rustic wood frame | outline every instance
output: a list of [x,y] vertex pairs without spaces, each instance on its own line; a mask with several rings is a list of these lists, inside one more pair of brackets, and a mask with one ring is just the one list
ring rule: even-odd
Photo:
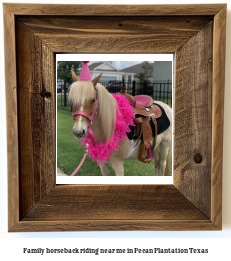
[[[10,232],[33,231],[75,231],[106,230],[222,230],[221,206],[223,118],[225,51],[226,5],[153,5],[149,6],[117,5],[66,5],[12,4],[4,3],[5,75],[6,87],[8,160],[8,185],[9,189],[8,204],[8,228]],[[175,72],[174,185],[55,185],[55,178],[55,105],[55,53],[67,53],[65,52],[105,53],[175,53]]]

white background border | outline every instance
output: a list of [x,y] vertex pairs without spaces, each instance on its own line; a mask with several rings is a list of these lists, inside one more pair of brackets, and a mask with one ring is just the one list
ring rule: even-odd
[[[36,248],[43,244],[47,247],[61,244],[64,246],[82,245],[86,237],[88,242],[94,241],[94,245],[102,247],[105,246],[118,247],[125,242],[132,242],[134,247],[144,246],[175,247],[187,246],[188,247],[209,247],[210,252],[209,256],[197,255],[187,258],[187,260],[211,260],[226,260],[230,259],[231,231],[231,174],[230,176],[231,168],[231,123],[230,118],[231,104],[230,100],[231,94],[230,81],[231,83],[231,72],[230,74],[231,62],[231,4],[230,0],[205,0],[201,1],[197,0],[142,0],[111,0],[110,4],[195,4],[228,3],[226,38],[226,64],[225,107],[224,137],[223,158],[223,176],[222,201],[223,231],[121,231],[115,232],[109,231],[105,232],[101,231],[91,232],[60,232],[8,233],[7,230],[7,197],[7,157],[6,134],[6,118],[5,97],[4,64],[3,31],[3,19],[0,19],[0,100],[1,107],[0,114],[1,123],[0,128],[0,164],[1,168],[0,181],[0,239],[0,256],[7,255],[7,259],[14,258],[18,260],[40,260],[40,256],[22,256],[22,247],[31,247]],[[72,1],[68,0],[42,0],[38,1],[26,0],[15,1],[9,0],[4,0],[4,2],[38,3],[75,4],[109,4],[109,0],[80,0],[76,0]],[[173,261],[186,260],[186,256],[172,255],[159,257],[162,259],[169,258]],[[145,260],[155,260],[153,256],[150,258],[144,255],[140,255],[132,260],[136,260],[145,257]],[[127,257],[111,256],[111,260],[127,260]],[[61,255],[56,257],[56,261],[66,257]],[[2,6],[3,0],[1,0],[0,12],[2,15]],[[50,260],[50,255],[47,259],[43,256],[42,260]],[[75,256],[73,260],[78,260]],[[110,256],[106,256],[107,260]],[[103,260],[101,256],[99,260]]]

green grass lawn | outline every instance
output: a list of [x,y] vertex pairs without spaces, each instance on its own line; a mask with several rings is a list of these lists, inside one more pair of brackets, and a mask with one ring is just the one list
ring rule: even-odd
[[[75,138],[72,133],[72,129],[74,124],[70,111],[63,110],[61,109],[57,109],[57,166],[62,170],[68,175],[69,175],[74,171],[81,161],[85,151],[85,149],[82,145],[80,148],[80,141]],[[153,176],[154,172],[154,164],[153,160],[150,164],[145,164],[140,162],[136,159],[132,160],[125,160],[124,165],[124,176]],[[92,162],[92,160],[87,156],[85,161],[76,175],[81,176],[101,176],[100,168],[96,166],[97,164],[96,162]],[[110,175],[115,175],[114,169],[111,169]]]

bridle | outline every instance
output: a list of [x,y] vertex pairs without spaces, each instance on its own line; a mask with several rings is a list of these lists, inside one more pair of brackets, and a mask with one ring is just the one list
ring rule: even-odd
[[98,103],[98,91],[95,85],[94,87],[96,92],[95,105],[93,112],[91,116],[88,114],[82,111],[76,111],[72,113],[72,117],[74,118],[74,116],[79,115],[81,115],[87,118],[90,122],[87,128],[86,139],[85,147],[86,149],[82,160],[79,165],[76,169],[70,176],[74,176],[78,171],[82,165],[88,153],[88,150],[90,143],[88,136],[89,136],[90,128],[91,128],[94,115],[98,114],[97,113],[96,111]]

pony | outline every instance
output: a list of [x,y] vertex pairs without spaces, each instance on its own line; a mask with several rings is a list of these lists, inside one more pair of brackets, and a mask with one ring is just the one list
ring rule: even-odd
[[[78,139],[83,139],[87,136],[88,128],[91,118],[86,116],[94,114],[91,124],[90,130],[95,134],[92,135],[94,144],[102,144],[100,143],[108,144],[111,138],[115,135],[116,115],[120,109],[114,96],[107,91],[105,87],[99,83],[98,83],[102,73],[92,80],[88,81],[80,81],[73,71],[72,72],[73,82],[69,90],[69,100],[72,105],[73,112],[78,111],[81,113],[73,116],[74,124],[72,131],[73,135]],[[151,142],[153,153],[153,157],[155,165],[154,175],[156,176],[163,175],[170,175],[170,170],[165,174],[166,165],[169,170],[171,162],[172,125],[172,109],[166,104],[160,101],[154,103],[159,104],[163,108],[170,122],[170,126],[163,132],[157,136],[156,144],[153,149],[154,139]],[[141,143],[141,140],[134,146],[134,142],[126,138],[121,138],[118,143],[118,148],[115,150],[111,150],[110,154],[107,160],[99,165],[103,176],[110,176],[110,166],[114,169],[116,176],[124,176],[124,167],[123,163],[125,159],[137,159]],[[130,147],[134,147],[131,153],[128,152],[131,151]],[[93,113],[96,108],[96,114]]]

